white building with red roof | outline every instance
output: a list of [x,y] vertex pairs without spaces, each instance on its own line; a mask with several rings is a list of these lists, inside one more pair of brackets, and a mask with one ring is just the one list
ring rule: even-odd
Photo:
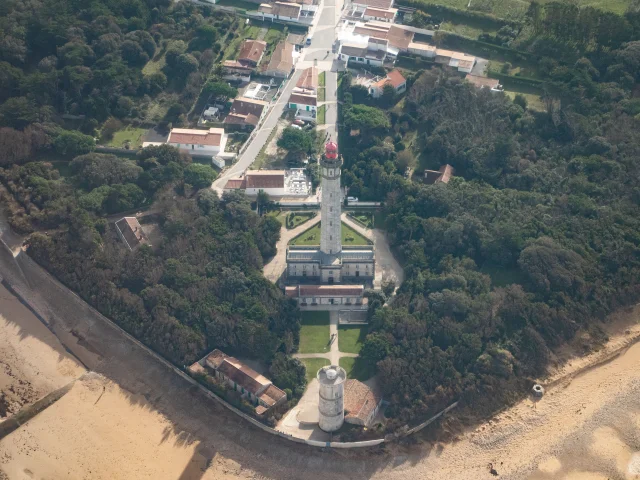
[[173,128],[166,143],[192,155],[201,156],[209,156],[214,157],[224,153],[228,139],[227,135],[222,128],[211,128],[207,130],[189,129]]
[[393,70],[387,74],[387,76],[370,85],[369,90],[370,95],[374,98],[379,98],[383,93],[385,85],[390,85],[394,90],[397,95],[406,91],[406,80],[398,70]]

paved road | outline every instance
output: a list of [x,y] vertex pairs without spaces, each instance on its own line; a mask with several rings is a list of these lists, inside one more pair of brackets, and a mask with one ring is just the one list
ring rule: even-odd
[[[319,70],[329,70],[334,68],[334,55],[331,51],[336,37],[336,27],[339,17],[340,10],[335,7],[337,2],[341,8],[342,0],[325,0],[316,21],[309,30],[312,37],[312,43],[310,47],[304,49],[295,66],[295,71],[288,81],[277,102],[271,109],[256,135],[253,137],[245,151],[241,154],[236,163],[213,182],[212,187],[220,196],[228,179],[237,175],[249,168],[267,141],[273,129],[282,115],[289,97],[303,70],[317,63]],[[328,71],[326,80],[327,102],[336,101],[335,94],[337,88],[337,73]],[[331,105],[327,112],[326,123],[331,125],[332,129],[326,128],[333,138],[337,138],[335,131],[335,124],[337,120],[337,105]]]

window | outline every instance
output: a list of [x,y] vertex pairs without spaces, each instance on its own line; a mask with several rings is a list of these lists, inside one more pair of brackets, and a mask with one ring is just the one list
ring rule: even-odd
[[333,209],[330,205],[329,210],[331,213],[333,210]]
[[330,234],[330,238],[329,236],[330,242],[332,240],[332,236]]
[[329,225],[332,226],[332,221],[331,222],[330,220]]

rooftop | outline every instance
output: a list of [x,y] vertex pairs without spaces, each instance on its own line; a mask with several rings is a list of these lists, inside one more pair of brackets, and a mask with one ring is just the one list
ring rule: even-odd
[[207,366],[217,370],[229,379],[253,394],[257,395],[262,392],[265,388],[271,385],[271,381],[235,358],[227,355],[217,349],[207,356],[205,361]]
[[397,13],[397,9],[388,9],[372,7],[367,7],[364,13],[367,16],[371,16],[381,18],[393,19]]
[[345,420],[352,418],[357,418],[366,424],[373,412],[380,403],[382,399],[379,393],[358,380],[350,379],[345,382],[344,389],[344,398]]
[[315,95],[310,95],[298,93],[292,93],[288,102],[298,104],[317,106],[317,99]]
[[370,7],[385,9],[390,9],[395,1],[393,0],[354,0],[353,3],[360,5],[364,5]]
[[132,250],[141,244],[147,243],[146,237],[139,222],[136,217],[124,217],[115,223],[116,227],[123,237],[127,247]]
[[343,368],[336,365],[332,365],[323,367],[319,370],[317,374],[317,378],[320,383],[324,385],[337,385],[343,383],[346,379],[346,372]]
[[247,171],[245,176],[246,180],[246,188],[284,188],[285,170],[257,170],[255,171]]
[[282,398],[286,397],[285,392],[280,389],[272,384],[271,384],[257,397],[270,407],[271,407],[278,403]]
[[264,110],[269,103],[264,101],[245,97],[239,97],[233,100],[230,110],[230,112],[233,113],[245,115],[252,114],[259,118],[261,117]]
[[243,64],[236,60],[225,60],[222,64],[223,68],[242,70],[247,71],[245,72],[250,72],[252,71],[252,67],[248,65]]
[[317,67],[309,67],[303,71],[296,85],[297,88],[315,90],[318,88],[318,81],[319,73]]
[[425,170],[424,177],[425,183],[429,184],[444,183],[448,183],[455,172],[455,169],[451,165],[447,164],[440,167],[439,171],[429,170]]
[[238,62],[249,62],[257,64],[264,52],[266,48],[267,44],[263,41],[247,39],[242,44],[238,58]]
[[259,122],[259,118],[252,114],[230,113],[225,118],[223,123],[227,124],[244,125],[251,125],[256,126]]
[[281,42],[276,47],[266,70],[273,71],[278,71],[284,73],[289,74],[293,68],[293,45],[286,42]]
[[389,84],[396,89],[402,85],[406,83],[406,80],[398,70],[393,70],[387,74],[387,77],[380,80],[374,84],[379,88],[383,88],[385,84]]
[[221,144],[224,133],[224,129],[220,128],[211,128],[207,130],[185,129],[175,128],[171,130],[167,143],[204,145],[211,146],[220,146]]
[[297,286],[289,286],[285,287],[285,293],[287,297],[296,298],[306,296],[362,296],[364,293],[364,285],[299,285]]

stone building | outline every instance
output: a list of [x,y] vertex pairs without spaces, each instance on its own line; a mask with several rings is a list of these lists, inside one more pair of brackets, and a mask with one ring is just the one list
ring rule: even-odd
[[[338,154],[337,145],[331,141],[325,148],[325,153],[320,161],[322,194],[321,205],[321,230],[319,247],[297,246],[290,246],[287,251],[287,266],[286,275],[288,284],[336,284],[343,283],[372,285],[375,275],[375,254],[373,246],[343,247],[342,242],[341,209],[343,197],[340,185],[342,160]],[[343,295],[335,294],[333,303],[344,304]],[[299,291],[297,297],[300,304],[305,303]],[[289,295],[294,296],[293,289]],[[352,297],[351,292],[347,294]]]

